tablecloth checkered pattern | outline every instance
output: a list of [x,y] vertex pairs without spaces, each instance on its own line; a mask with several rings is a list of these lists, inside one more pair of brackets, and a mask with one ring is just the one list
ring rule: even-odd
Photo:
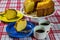
[[[48,17],[45,18],[47,19],[51,22],[55,24],[54,25],[51,29],[49,34],[47,35],[46,39],[43,40],[60,40],[60,0],[53,0],[55,4],[55,12],[53,13],[54,14]],[[22,11],[23,5],[24,0],[0,0],[0,12],[10,8]],[[0,40],[38,40],[33,37],[21,38],[13,38],[9,37],[6,31],[6,26],[8,25],[0,21]]]

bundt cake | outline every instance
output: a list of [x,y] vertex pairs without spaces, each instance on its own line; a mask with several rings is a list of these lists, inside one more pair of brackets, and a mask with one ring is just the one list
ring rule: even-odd
[[9,9],[5,11],[5,17],[8,19],[16,18],[17,16],[17,11],[13,9]]
[[37,9],[36,7],[37,12],[37,16],[46,16],[51,14],[54,10],[54,5],[53,1],[49,0],[44,1],[46,2],[39,2],[37,5]]
[[24,9],[26,13],[30,13],[29,12],[33,11],[34,7],[34,2],[29,0],[25,0],[24,5]]
[[19,32],[25,29],[27,24],[27,21],[23,19],[19,20],[18,20],[15,25],[16,26],[14,26],[17,32]]
[[[29,1],[25,0],[24,5],[24,10],[26,15],[31,15],[32,16],[35,15],[37,17],[46,16],[52,14],[54,11],[54,2],[51,0],[27,0]],[[35,11],[36,11],[36,12],[35,13]],[[32,15],[32,14],[33,14],[34,15]]]

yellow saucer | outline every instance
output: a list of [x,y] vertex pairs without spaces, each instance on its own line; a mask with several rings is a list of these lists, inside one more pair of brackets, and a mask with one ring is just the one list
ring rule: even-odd
[[6,15],[0,16],[0,20],[6,22],[14,22],[22,18],[23,18],[23,14],[19,11],[17,11],[17,17],[13,19],[8,20],[5,16]]

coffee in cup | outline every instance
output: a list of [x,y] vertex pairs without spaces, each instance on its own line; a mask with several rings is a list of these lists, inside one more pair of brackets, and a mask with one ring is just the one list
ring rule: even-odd
[[51,22],[45,19],[41,19],[39,22],[39,25],[45,28],[45,30],[49,32],[51,27],[53,26],[53,23],[49,23]]
[[46,31],[41,29],[40,30],[36,30],[37,33],[42,33]]
[[50,24],[48,23],[42,23],[39,25],[45,25],[45,26]]
[[47,35],[48,34],[42,26],[36,26],[34,29],[34,37],[37,39],[45,39]]

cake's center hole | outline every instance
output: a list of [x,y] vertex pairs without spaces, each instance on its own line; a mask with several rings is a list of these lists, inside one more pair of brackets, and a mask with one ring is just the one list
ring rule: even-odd
[[36,3],[35,1],[35,4],[33,12],[37,10],[36,9],[38,2],[42,2],[41,1],[37,1]]

